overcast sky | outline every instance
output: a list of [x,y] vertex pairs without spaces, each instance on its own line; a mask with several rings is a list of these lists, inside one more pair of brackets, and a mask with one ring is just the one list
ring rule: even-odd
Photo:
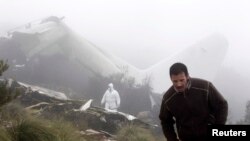
[[249,53],[250,41],[250,0],[39,0],[0,0],[0,34],[3,34],[10,29],[32,21],[50,16],[65,16],[64,20],[68,26],[99,47],[105,49],[122,58],[134,65],[140,68],[146,68],[173,53],[186,47],[215,32],[223,34],[229,40],[229,51],[225,63],[236,68],[238,67],[239,61],[249,63],[250,61]]

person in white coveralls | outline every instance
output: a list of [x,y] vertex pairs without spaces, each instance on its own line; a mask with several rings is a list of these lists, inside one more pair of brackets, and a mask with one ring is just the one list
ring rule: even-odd
[[114,88],[113,84],[111,83],[107,86],[109,87],[104,94],[102,99],[101,102],[102,105],[105,104],[105,109],[107,109],[117,111],[117,110],[120,106],[120,98],[119,94]]

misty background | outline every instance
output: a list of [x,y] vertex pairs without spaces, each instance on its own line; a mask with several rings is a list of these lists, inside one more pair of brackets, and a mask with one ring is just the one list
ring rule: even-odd
[[56,0],[52,1],[46,0],[41,1],[23,0],[0,0],[0,35],[6,34],[9,30],[33,21],[49,16],[65,17],[64,21],[67,25],[86,39],[90,41],[97,46],[110,52],[137,67],[143,69],[147,68],[163,59],[180,50],[193,44],[201,39],[214,33],[219,33],[225,36],[229,44],[229,49],[223,64],[215,80],[212,80],[225,97],[228,99],[230,111],[229,110],[230,118],[234,121],[240,120],[244,116],[246,100],[250,100],[250,89],[248,85],[250,84],[249,68],[250,60],[249,52],[250,42],[250,2],[247,0],[150,0],[73,0]]

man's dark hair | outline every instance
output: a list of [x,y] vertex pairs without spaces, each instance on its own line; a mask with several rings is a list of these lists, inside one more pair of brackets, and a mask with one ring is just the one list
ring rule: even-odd
[[186,65],[182,64],[184,63],[176,62],[178,63],[174,63],[170,68],[170,76],[173,75],[177,75],[183,72],[184,72],[187,77],[188,75],[188,71]]

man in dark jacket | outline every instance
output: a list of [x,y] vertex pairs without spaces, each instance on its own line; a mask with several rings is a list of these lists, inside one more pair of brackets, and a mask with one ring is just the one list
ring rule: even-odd
[[[211,82],[204,80],[196,78],[190,78],[188,72],[187,68],[184,64],[180,63],[174,63],[170,68],[170,77],[173,84],[167,91],[164,95],[163,98],[159,117],[161,121],[163,132],[168,141],[179,141],[177,140],[186,141],[206,141],[207,131],[207,125],[212,124],[225,124],[227,118],[228,112],[228,106],[227,102],[220,93],[216,89]],[[177,134],[174,126],[175,122],[176,124]]]

